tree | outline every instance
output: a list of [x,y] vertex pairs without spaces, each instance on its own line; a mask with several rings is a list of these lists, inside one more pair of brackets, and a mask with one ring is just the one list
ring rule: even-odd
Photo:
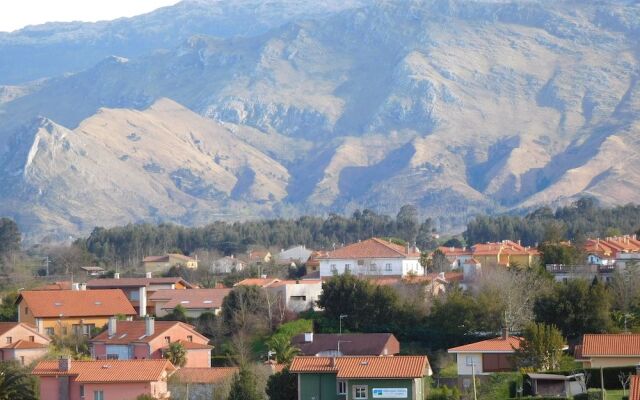
[[187,352],[183,344],[179,342],[173,342],[169,344],[168,349],[164,353],[164,357],[170,361],[174,365],[178,367],[184,367],[187,361]]
[[633,306],[637,304],[640,299],[640,267],[637,262],[628,262],[624,269],[616,268],[612,280],[609,285],[609,290],[612,295],[613,307],[625,315],[630,313]]
[[235,374],[232,381],[228,400],[262,400],[263,396],[259,393],[257,385],[256,378],[252,372],[245,368],[241,368],[239,373]]
[[493,321],[495,325],[487,327],[496,331],[506,327],[511,331],[519,331],[534,319],[534,304],[537,299],[545,290],[549,283],[531,270],[505,269],[501,268],[484,271],[477,284],[476,295],[477,300],[491,317],[488,321]]
[[349,315],[343,322],[343,328],[347,330],[370,332],[392,330],[393,325],[398,322],[405,311],[399,305],[399,298],[392,288],[385,286],[374,286],[369,282],[347,273],[342,275],[336,276],[322,284],[322,293],[319,298],[318,305],[324,309],[324,315],[337,325],[341,314]]
[[463,245],[461,241],[457,238],[455,237],[446,241],[442,246],[445,247],[452,247],[459,248],[463,247]]
[[288,338],[284,335],[274,335],[269,340],[267,344],[269,351],[275,352],[275,358],[277,363],[289,365],[292,361],[294,357],[300,353],[299,349],[291,345],[290,338]]
[[236,332],[246,327],[255,326],[256,323],[265,322],[270,325],[268,300],[265,291],[261,288],[257,286],[236,286],[224,299],[222,305],[222,317],[226,325],[232,333]]
[[571,245],[563,243],[558,243],[544,242],[537,248],[541,253],[541,258],[543,265],[554,264],[570,265],[583,264],[586,258],[579,249]]
[[523,339],[521,343],[520,348],[516,350],[515,357],[519,366],[532,368],[536,371],[541,371],[558,370],[564,345],[564,340],[560,331],[554,326],[547,325],[542,323],[530,323],[524,330],[522,335]]
[[418,212],[415,206],[411,205],[403,205],[400,209],[396,217],[396,222],[398,234],[399,237],[408,242],[415,242],[418,232],[419,225],[418,218]]
[[270,400],[296,400],[298,396],[297,378],[296,374],[291,373],[287,367],[283,370],[270,376],[267,382],[266,392]]
[[0,256],[20,249],[21,238],[21,234],[17,225],[12,219],[4,217],[5,218],[0,218]]
[[159,320],[169,321],[173,321],[188,322],[189,319],[186,314],[186,310],[185,307],[180,304],[177,304],[172,311],[163,317],[157,318]]
[[15,302],[18,296],[18,292],[13,292],[5,295],[2,299],[0,305],[0,321],[18,321],[18,308]]
[[586,333],[600,333],[608,331],[611,325],[611,320],[609,314],[609,297],[603,285],[599,282],[590,283],[582,279],[573,279],[565,283],[556,283],[550,292],[541,296],[534,305],[534,312],[536,321],[555,326],[561,330],[564,336],[571,340],[577,339]]
[[2,362],[0,365],[0,400],[13,400],[17,399],[24,400],[37,400],[34,380],[22,369],[10,362]]

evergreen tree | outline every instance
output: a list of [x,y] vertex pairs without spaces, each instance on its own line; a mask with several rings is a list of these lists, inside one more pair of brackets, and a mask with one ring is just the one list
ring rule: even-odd
[[267,382],[266,392],[270,400],[296,400],[298,396],[297,378],[296,374],[291,373],[288,368],[270,376]]
[[262,400],[263,396],[259,393],[255,376],[252,372],[245,368],[241,368],[240,373],[235,374],[232,381],[228,400]]
[[525,329],[522,335],[523,339],[520,348],[516,350],[515,357],[519,366],[526,368],[531,368],[536,371],[543,371],[558,370],[564,345],[564,340],[561,333],[556,327],[540,323],[531,323]]

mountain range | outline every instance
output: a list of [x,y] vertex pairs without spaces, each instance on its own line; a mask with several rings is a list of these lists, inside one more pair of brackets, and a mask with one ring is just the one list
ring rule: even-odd
[[198,225],[220,219],[231,220],[310,213],[348,212],[361,207],[394,214],[403,203],[415,204],[423,215],[436,217],[442,229],[453,229],[478,212],[520,211],[547,204],[562,204],[588,194],[608,205],[635,202],[640,192],[640,61],[640,5],[631,1],[492,1],[450,0],[364,1],[242,0],[234,1],[188,0],[141,16],[97,23],[50,23],[0,35],[0,214],[14,216],[30,238],[60,240],[103,226],[145,221]]

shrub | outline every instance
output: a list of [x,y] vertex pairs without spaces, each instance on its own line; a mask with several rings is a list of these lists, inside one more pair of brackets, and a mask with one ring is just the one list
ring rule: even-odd
[[427,397],[428,400],[460,400],[460,393],[457,387],[452,388],[446,387],[448,386],[444,386],[440,388],[435,388],[431,390],[431,391]]

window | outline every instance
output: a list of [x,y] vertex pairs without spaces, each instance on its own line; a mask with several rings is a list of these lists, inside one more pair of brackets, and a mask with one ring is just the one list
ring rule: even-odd
[[337,394],[342,395],[346,395],[347,391],[347,382],[345,381],[338,381],[337,384]]
[[306,296],[290,296],[290,300],[293,301],[306,301]]
[[73,328],[73,332],[75,335],[79,335],[90,336],[93,329],[95,329],[95,324],[74,324],[72,328]]
[[168,344],[171,342],[170,336],[165,336],[164,339],[165,343]]
[[104,392],[101,390],[98,390],[94,391],[94,400],[104,400]]
[[357,265],[361,266],[364,265],[364,260],[358,260],[357,263]]
[[193,337],[192,335],[188,335],[187,337],[187,341],[189,342],[193,342]]
[[7,344],[11,344],[12,342],[12,337],[8,336],[6,338],[6,342]]
[[29,341],[31,342],[35,342],[35,337],[33,336],[29,336]]
[[371,271],[376,271],[376,264],[374,263],[372,264],[370,264],[369,269]]
[[46,327],[48,328],[45,328],[45,333],[49,336],[53,336],[54,334],[54,328],[50,327]]
[[83,398],[84,398],[85,394],[85,390],[84,385],[80,385],[79,387],[80,397]]
[[385,270],[388,272],[392,271],[392,265],[391,263],[387,263],[385,266]]
[[474,365],[474,360],[472,356],[466,356],[465,362],[466,366],[470,366]]
[[29,308],[27,307],[25,307],[25,312],[24,310],[26,316],[27,315],[29,314]]
[[333,273],[337,273],[337,269],[336,264],[331,264],[331,272]]
[[368,397],[368,387],[363,385],[356,385],[358,386],[353,386],[353,399],[367,399]]
[[351,264],[345,264],[345,272],[349,272],[351,267]]
[[119,355],[117,354],[107,354],[106,358],[109,360],[117,360],[119,359]]
[[129,293],[129,299],[133,301],[139,301],[140,299],[139,295],[139,291],[135,290],[134,290],[130,292]]

